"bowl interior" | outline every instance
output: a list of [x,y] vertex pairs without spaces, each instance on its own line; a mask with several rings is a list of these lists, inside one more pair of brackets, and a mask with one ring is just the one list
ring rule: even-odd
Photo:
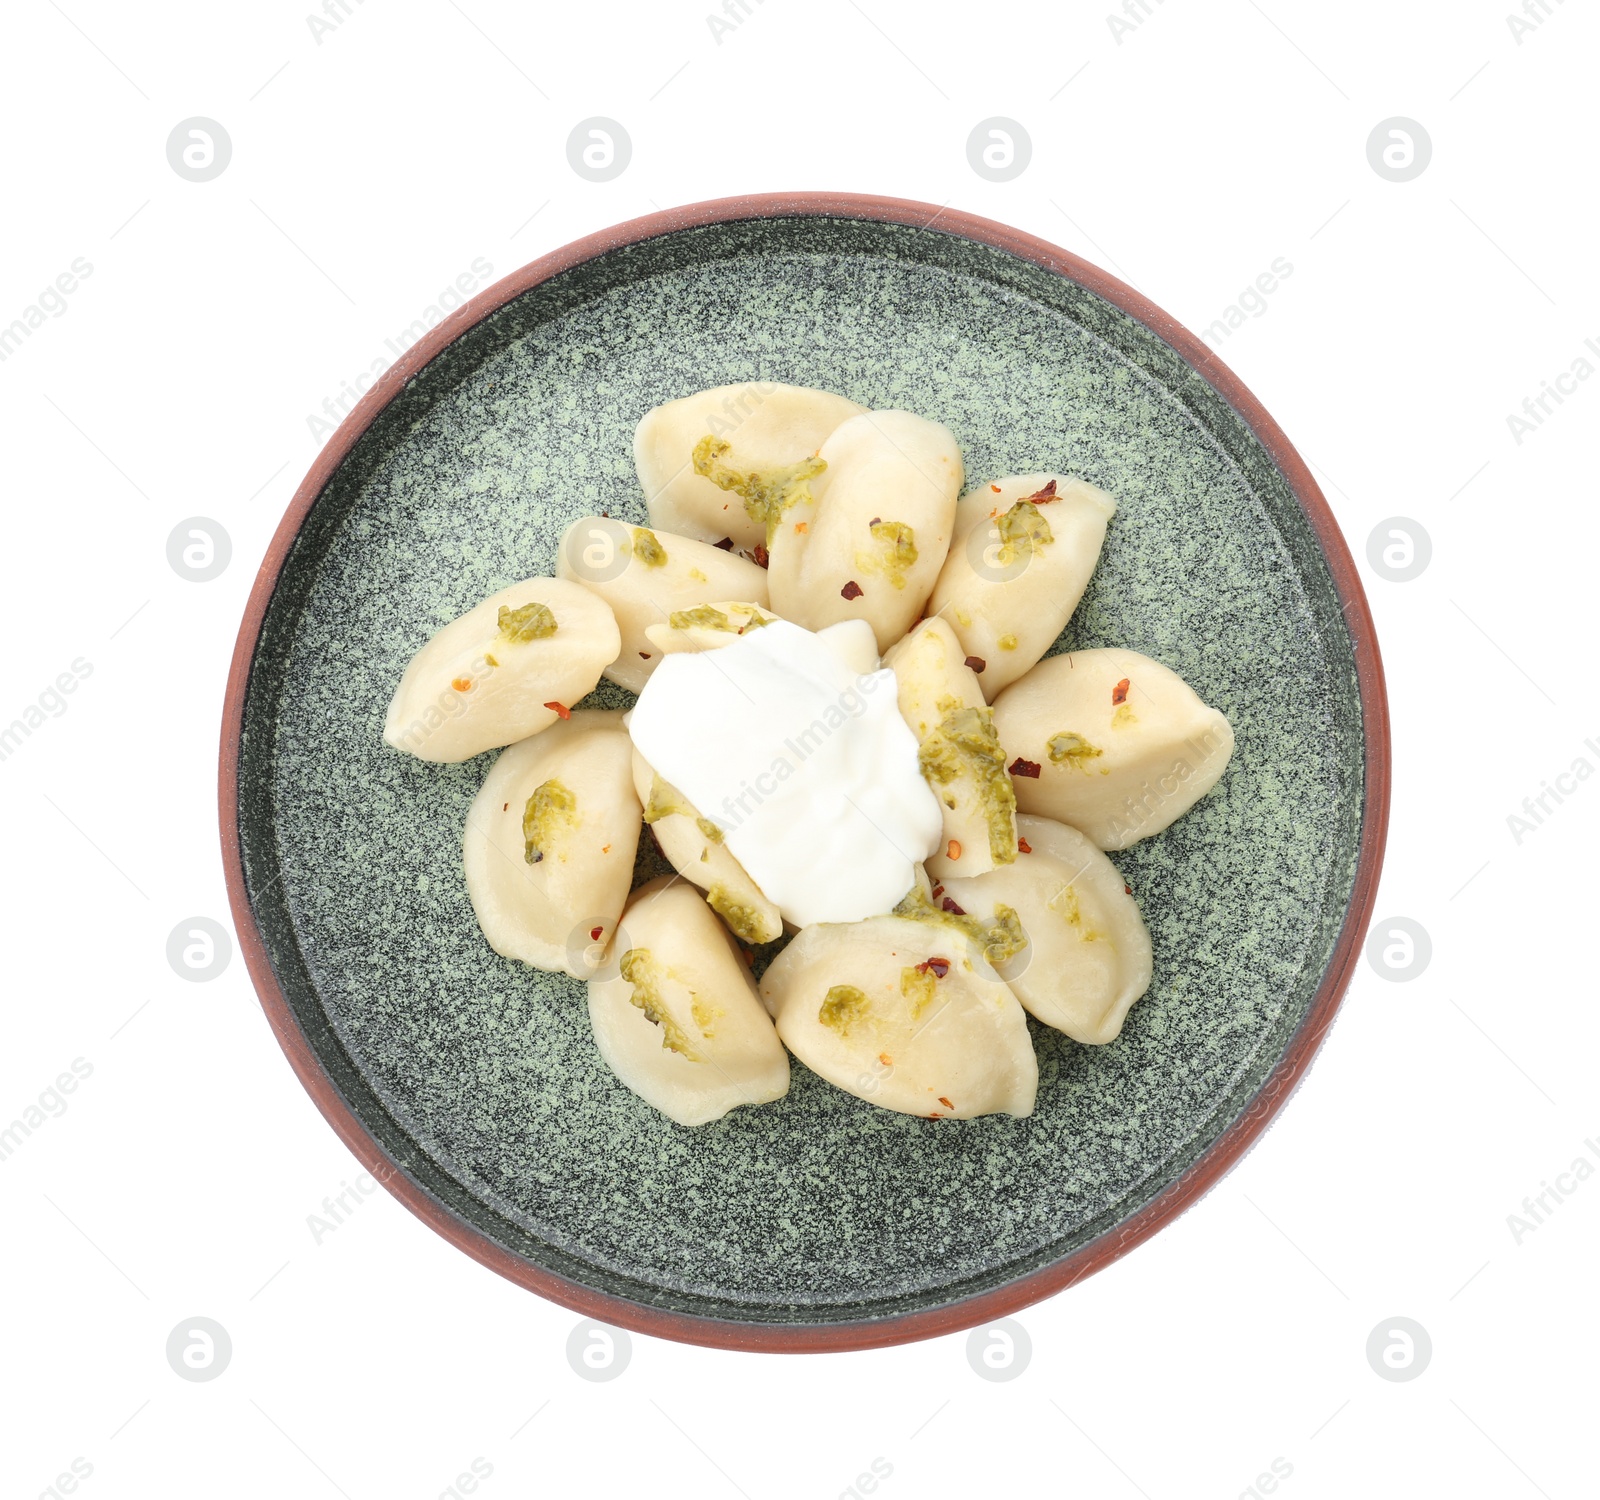
[[[1127,313],[1072,281],[994,248],[936,230],[849,219],[782,217],[684,230],[600,255],[512,300],[428,363],[361,438],[311,509],[272,595],[248,680],[239,777],[245,883],[279,983],[323,1068],[394,1162],[441,1205],[522,1260],[633,1304],[750,1324],[826,1325],[942,1306],[1010,1283],[1112,1230],[1192,1164],[1247,1105],[1303,1018],[1329,961],[1352,891],[1362,818],[1363,732],[1352,645],[1323,553],[1283,477],[1239,415],[1163,341]],[[787,1099],[687,1131],[640,1103],[608,1072],[591,1041],[581,985],[500,959],[479,936],[461,875],[461,828],[490,757],[455,767],[426,766],[384,748],[379,726],[405,661],[432,632],[483,596],[524,577],[552,572],[562,527],[586,511],[646,520],[630,454],[633,426],[649,406],[709,385],[756,378],[827,387],[873,407],[903,407],[948,424],[962,443],[970,484],[1010,472],[1070,471],[1110,490],[1120,503],[1095,580],[1056,648],[1127,645],[1172,666],[1233,722],[1238,748],[1222,784],[1174,828],[1113,858],[1138,898],[1155,943],[1155,981],[1115,1044],[1091,1049],[1034,1025],[1041,1081],[1035,1116],[932,1123],[883,1112],[831,1088],[797,1063]],[[630,701],[603,683],[599,702]]]

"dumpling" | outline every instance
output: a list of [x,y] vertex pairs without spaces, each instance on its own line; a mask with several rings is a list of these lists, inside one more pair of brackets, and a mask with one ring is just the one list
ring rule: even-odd
[[838,424],[867,409],[834,393],[768,382],[749,382],[712,388],[656,407],[642,417],[634,436],[635,463],[653,527],[714,544],[728,537],[736,549],[749,552],[767,542],[767,527],[760,503],[721,486],[697,471],[692,459],[698,444],[709,437],[730,469],[744,472],[782,470],[812,457]]
[[438,631],[409,662],[389,706],[383,734],[387,744],[433,763],[454,763],[537,734],[593,689],[607,663],[616,658],[621,638],[615,616],[602,598],[570,581],[533,577],[499,591]]
[[638,889],[624,913],[622,929],[604,973],[590,979],[587,988],[589,1018],[600,1053],[621,1082],[638,1096],[682,1126],[695,1126],[717,1119],[739,1105],[766,1103],[786,1095],[789,1085],[789,1061],[733,940],[693,888],[665,876]]
[[1146,993],[1153,973],[1150,938],[1136,903],[1110,860],[1083,833],[1052,820],[1025,815],[1016,820],[1024,850],[1013,865],[973,878],[946,878],[943,893],[969,915],[988,923],[1004,905],[1016,912],[1029,943],[1025,949],[996,968],[1025,1008],[1041,1021],[1086,1044],[1105,1044],[1117,1038],[1129,1007]]
[[1079,602],[1097,562],[1116,502],[1096,486],[1057,474],[1040,473],[1006,478],[977,487],[959,500],[950,551],[934,587],[927,612],[948,620],[971,659],[989,700],[1033,666],[1052,645]]
[[[777,615],[745,602],[723,602],[673,614],[667,625],[650,625],[645,630],[650,641],[662,656],[688,651],[695,652],[718,649],[753,631],[780,619]],[[815,633],[844,665],[861,678],[879,670],[880,662],[872,629],[864,620],[845,620]]]
[[632,753],[631,771],[634,790],[644,809],[643,821],[650,825],[663,854],[679,873],[706,892],[709,904],[743,942],[754,944],[772,941],[782,934],[783,923],[777,907],[769,901],[724,843],[723,830],[714,822],[702,816],[676,788],[662,780],[636,749]]
[[467,888],[484,935],[497,952],[541,969],[585,978],[599,967],[615,933],[631,882],[642,821],[631,772],[632,748],[619,711],[576,710],[568,720],[504,750],[492,766],[468,813],[463,852]]
[[750,631],[768,625],[777,617],[756,605],[741,601],[719,601],[672,613],[666,622],[647,625],[644,632],[656,653],[663,656],[680,651],[700,651],[720,648]]
[[976,675],[965,662],[963,647],[945,620],[931,617],[919,625],[887,654],[886,664],[895,671],[900,712],[919,740],[919,768],[940,802],[944,836],[939,852],[927,860],[928,870],[941,879],[953,874],[976,876],[1017,858],[1016,803],[1002,747]]
[[989,1113],[1031,1115],[1037,1088],[1037,1065],[1022,1006],[981,954],[954,926],[890,915],[850,924],[812,926],[802,930],[767,970],[760,986],[784,1043],[812,1070],[846,1092],[885,1108],[924,1117],[965,1119]]
[[847,619],[863,619],[872,625],[879,652],[886,651],[920,615],[947,556],[963,473],[962,456],[953,434],[944,426],[903,411],[870,411],[842,423],[823,444],[818,457],[822,467],[785,512],[769,546],[771,603],[781,616],[813,630]]
[[727,551],[687,537],[630,526],[607,518],[589,515],[574,522],[564,534],[558,555],[557,574],[590,590],[612,608],[620,633],[620,648],[603,671],[607,679],[638,693],[661,657],[645,634],[648,625],[669,623],[673,613],[692,610],[718,599],[744,599],[764,607],[768,604],[767,571]]
[[999,695],[993,704],[995,727],[1009,755],[1018,809],[1049,817],[1079,829],[1105,850],[1123,849],[1168,827],[1218,782],[1233,751],[1234,733],[1223,714],[1207,706],[1176,673],[1137,652],[1100,648],[1047,658]]

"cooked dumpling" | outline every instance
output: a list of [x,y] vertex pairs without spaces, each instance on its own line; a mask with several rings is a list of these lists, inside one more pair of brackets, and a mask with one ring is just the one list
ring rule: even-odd
[[959,501],[950,551],[934,587],[927,612],[949,621],[974,665],[988,700],[1038,662],[1056,639],[1081,598],[1097,562],[1116,502],[1096,486],[1057,474],[1040,473],[1000,479],[970,491]]
[[669,623],[674,613],[689,611],[719,599],[745,599],[764,607],[768,604],[767,572],[753,563],[714,546],[686,537],[629,525],[591,515],[574,522],[564,534],[558,556],[557,575],[587,587],[612,607],[620,633],[620,650],[603,670],[607,679],[638,693],[661,657],[646,635],[648,625]]
[[968,1118],[995,1112],[1027,1117],[1034,1108],[1038,1069],[1022,1007],[978,950],[954,926],[883,915],[853,923],[804,928],[764,974],[761,989],[784,1043],[811,1069],[841,1089],[885,1108],[918,1116]]
[[430,762],[454,763],[541,732],[561,717],[557,707],[568,708],[593,690],[605,665],[616,657],[621,638],[615,617],[605,601],[572,581],[534,577],[497,592],[437,632],[409,662],[387,711],[383,739],[392,746]]
[[867,408],[829,392],[767,382],[748,382],[709,389],[654,408],[641,419],[634,436],[634,459],[654,527],[714,544],[728,537],[740,551],[752,552],[768,538],[762,498],[727,489],[697,470],[693,460],[697,445],[708,439],[724,462],[723,472],[782,471],[813,457],[828,435],[843,421]]
[[972,917],[993,922],[999,908],[1009,906],[1018,916],[1029,946],[996,968],[1029,1013],[1085,1044],[1104,1044],[1117,1038],[1129,1007],[1147,992],[1152,972],[1151,940],[1137,906],[1112,862],[1083,833],[1052,820],[1026,815],[1017,818],[1018,835],[1026,849],[1012,865],[975,878],[946,878],[943,892]]
[[1081,830],[1105,850],[1123,849],[1168,827],[1218,782],[1233,750],[1234,734],[1223,714],[1206,706],[1176,673],[1137,652],[1098,648],[1045,659],[997,697],[993,706],[995,727],[1010,756],[1018,809],[1050,817]]
[[655,651],[663,656],[680,651],[699,651],[723,647],[748,632],[771,623],[776,616],[754,604],[740,601],[719,601],[672,613],[666,622],[647,625],[644,632]]
[[506,749],[493,764],[468,814],[463,850],[467,888],[482,930],[496,952],[542,969],[585,978],[599,967],[615,933],[630,887],[641,826],[641,808],[633,787],[630,743],[619,711],[576,710],[569,720]]
[[930,872],[940,879],[955,874],[976,876],[1017,858],[1016,804],[1006,767],[1007,762],[976,675],[965,662],[961,643],[944,619],[930,618],[920,624],[887,654],[886,664],[895,671],[900,712],[919,739],[919,768],[941,804],[944,837],[939,851],[926,862]]
[[676,788],[662,780],[635,748],[632,755],[631,770],[635,792],[644,810],[644,822],[650,825],[663,854],[678,872],[706,892],[709,904],[743,942],[755,944],[772,941],[781,935],[783,923],[777,907],[768,900],[724,843],[724,832],[716,823],[702,816]]
[[847,619],[862,619],[871,624],[880,653],[887,650],[918,618],[946,559],[963,472],[961,452],[952,433],[941,425],[903,411],[870,411],[842,423],[823,444],[818,457],[822,469],[805,483],[769,542],[771,603],[781,616],[813,630]]
[[623,915],[622,933],[604,973],[590,979],[587,987],[590,1022],[602,1057],[625,1086],[680,1125],[693,1126],[713,1121],[739,1105],[766,1103],[788,1093],[789,1061],[734,942],[695,890],[664,876],[638,889]]

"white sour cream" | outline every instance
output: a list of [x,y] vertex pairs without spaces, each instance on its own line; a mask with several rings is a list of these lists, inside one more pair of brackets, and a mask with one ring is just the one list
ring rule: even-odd
[[787,921],[795,926],[854,921],[890,911],[914,884],[914,866],[937,850],[941,834],[940,804],[918,770],[918,741],[898,711],[894,671],[879,668],[870,625],[854,619],[814,633],[781,619],[711,651],[670,653],[647,681],[627,723],[643,759],[724,833],[726,846]]

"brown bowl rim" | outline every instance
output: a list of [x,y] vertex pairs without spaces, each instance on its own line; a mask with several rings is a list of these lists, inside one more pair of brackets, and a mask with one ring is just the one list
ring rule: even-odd
[[[1134,289],[1087,261],[1042,239],[961,210],[885,196],[810,191],[729,197],[659,211],[592,233],[525,265],[479,293],[426,334],[377,380],[327,441],[296,491],[265,553],[244,613],[231,663],[223,709],[219,775],[219,813],[226,885],[239,946],[268,1020],[300,1082],[346,1146],[405,1206],[447,1240],[498,1274],[573,1311],[631,1331],[704,1346],[765,1352],[830,1352],[892,1346],[992,1323],[1073,1285],[1126,1254],[1193,1205],[1255,1144],[1305,1075],[1342,1002],[1371,918],[1387,836],[1391,775],[1388,707],[1376,630],[1354,561],[1320,488],[1278,424],[1210,347]],[[346,1102],[305,1037],[274,972],[247,892],[238,826],[238,772],[249,675],[262,625],[282,567],[312,506],[370,424],[422,367],[474,325],[520,294],[598,255],[664,235],[713,224],[790,217],[834,217],[931,228],[1008,252],[1085,286],[1156,333],[1226,400],[1275,462],[1318,538],[1353,642],[1365,744],[1364,806],[1356,874],[1341,931],[1312,1004],[1282,1056],[1245,1109],[1183,1174],[1120,1224],[1054,1262],[1000,1287],[934,1307],[876,1318],[811,1325],[747,1323],[652,1307],[591,1288],[531,1264],[497,1244],[406,1176]]]

